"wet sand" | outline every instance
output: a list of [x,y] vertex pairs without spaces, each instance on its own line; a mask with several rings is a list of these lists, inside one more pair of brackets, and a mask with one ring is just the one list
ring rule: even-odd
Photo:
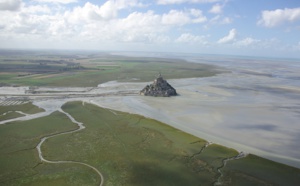
[[137,96],[117,97],[94,98],[89,101],[100,106],[132,113],[135,113],[164,122],[179,129],[210,141],[243,151],[249,152],[270,159],[294,166],[300,167],[300,145],[297,143],[300,135],[300,127],[298,126],[299,116],[299,104],[296,100],[265,91],[261,90],[244,90],[240,88],[232,88],[224,87],[220,81],[229,80],[233,78],[241,80],[242,77],[237,77],[233,74],[225,74],[217,77],[174,80],[168,81],[176,88],[180,96],[167,98],[161,98]]

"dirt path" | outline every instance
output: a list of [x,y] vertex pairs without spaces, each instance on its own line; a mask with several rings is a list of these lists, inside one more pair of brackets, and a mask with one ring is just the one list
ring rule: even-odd
[[41,140],[39,144],[37,145],[36,149],[37,149],[40,160],[47,163],[56,164],[67,164],[65,163],[72,164],[78,164],[86,166],[92,169],[98,174],[100,178],[100,182],[99,186],[103,186],[104,182],[104,178],[102,174],[99,170],[92,166],[88,164],[82,162],[72,161],[54,161],[48,160],[43,157],[43,154],[41,148],[42,145],[47,139],[55,137],[61,135],[73,133],[77,132],[84,129],[85,127],[83,124],[83,123],[76,121],[70,114],[65,112],[61,109],[58,110],[58,111],[66,115],[73,123],[77,124],[79,128],[72,131],[64,132],[57,134],[52,135],[41,138]]

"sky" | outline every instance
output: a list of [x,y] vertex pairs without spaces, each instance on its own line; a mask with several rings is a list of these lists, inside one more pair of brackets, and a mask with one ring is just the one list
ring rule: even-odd
[[300,0],[147,0],[92,0],[88,1],[82,0],[0,0],[0,49],[51,49],[82,50],[125,51],[174,52],[208,54],[221,54],[274,57],[287,57],[300,58]]

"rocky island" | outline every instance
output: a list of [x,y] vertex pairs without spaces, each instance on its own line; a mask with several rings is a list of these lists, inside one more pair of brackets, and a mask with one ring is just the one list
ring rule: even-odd
[[154,80],[153,84],[148,85],[143,89],[140,91],[140,95],[149,96],[159,97],[163,97],[176,96],[177,94],[175,89],[165,80],[163,78],[161,74],[159,74],[159,76]]

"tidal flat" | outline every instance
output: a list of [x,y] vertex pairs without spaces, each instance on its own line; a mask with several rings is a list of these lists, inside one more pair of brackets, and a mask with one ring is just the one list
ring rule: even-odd
[[[300,85],[298,80],[300,71],[300,66],[297,60],[280,59],[231,57],[223,56],[182,57],[196,63],[205,62],[209,64],[217,65],[231,72],[209,77],[168,80],[177,90],[180,96],[168,99],[147,97],[138,97],[110,98],[106,101],[100,100],[96,103],[102,106],[140,114],[169,124],[181,130],[214,142],[230,147],[262,156],[269,159],[291,165],[300,168],[299,139],[300,130],[299,125]],[[122,84],[114,82],[116,87]],[[109,87],[114,87],[112,82]]]
[[[299,88],[298,75],[300,70],[297,61],[265,59],[234,58],[227,56],[176,56],[177,60],[151,56],[141,61],[141,57],[122,57],[118,54],[109,61],[109,56],[101,57],[97,56],[92,59],[80,59],[85,67],[77,69],[64,63],[59,65],[69,69],[34,74],[30,72],[14,72],[14,76],[1,72],[0,100],[2,121],[0,121],[0,131],[7,127],[10,132],[16,124],[28,123],[28,130],[32,130],[30,124],[43,118],[44,124],[56,131],[48,134],[41,131],[41,135],[33,136],[28,139],[22,138],[26,143],[33,139],[38,143],[43,137],[76,130],[76,124],[62,112],[61,108],[72,116],[74,120],[84,123],[86,128],[75,133],[59,135],[45,140],[40,147],[45,159],[53,161],[79,161],[96,167],[104,175],[104,183],[93,170],[81,164],[58,164],[40,161],[37,148],[33,147],[29,151],[19,143],[15,142],[20,149],[7,153],[3,147],[3,158],[25,157],[33,161],[34,166],[22,166],[30,169],[29,174],[13,174],[14,170],[9,175],[15,178],[0,181],[14,185],[31,185],[43,183],[73,185],[98,185],[102,183],[105,185],[128,184],[131,171],[150,171],[153,178],[141,175],[130,184],[143,185],[152,184],[167,185],[174,182],[168,179],[168,175],[177,175],[176,171],[185,170],[189,175],[179,175],[177,182],[182,183],[189,179],[192,186],[200,182],[206,185],[266,185],[270,184],[295,185],[299,182],[299,174],[300,160],[298,138],[300,133],[297,124],[299,117]],[[132,139],[130,132],[144,131],[145,128],[137,129],[138,119],[131,119],[135,117],[140,118],[147,123],[146,128],[150,128],[158,139],[154,138],[146,148],[149,155],[149,162],[139,162],[142,166],[133,166],[136,162],[128,157],[136,157],[128,152],[126,147],[130,146],[131,150],[140,153],[139,149],[132,148],[132,142],[148,139],[144,133],[144,138]],[[137,94],[161,70],[165,71],[168,82],[177,89],[179,96],[167,98],[144,97]],[[174,158],[175,164],[159,168],[154,166],[162,164],[157,156],[160,151],[164,160],[171,154],[182,158]],[[63,130],[49,123],[53,116],[61,118],[60,125],[68,121],[73,127]],[[165,138],[172,147],[169,152],[162,153],[168,145],[161,147],[157,143]],[[99,146],[107,148],[115,145],[116,149],[105,153],[93,144],[98,140]],[[116,75],[107,73],[122,69],[123,78],[118,79]],[[9,164],[3,164],[2,171],[9,167],[16,170],[20,167]],[[17,141],[19,137],[7,141],[7,136],[2,141],[3,145]],[[23,112],[20,103],[27,103],[26,109],[33,110],[29,113]],[[107,130],[105,139],[98,135],[102,134],[96,127]],[[193,158],[188,164],[181,159],[188,156]],[[164,68],[159,68],[159,63],[151,63],[156,60],[161,63],[166,63]],[[95,70],[93,65],[100,65],[102,70]],[[110,161],[118,161],[120,166],[114,166]],[[170,127],[171,134],[163,132],[166,128]],[[158,169],[164,170],[158,175],[153,171]],[[42,63],[38,68],[49,68]],[[78,151],[77,146],[82,146],[83,151]],[[109,160],[104,158],[112,157],[118,160]],[[59,61],[63,58],[59,56],[54,61]],[[153,69],[148,73],[142,73],[149,69]],[[120,153],[125,157],[116,157]],[[155,128],[157,122],[161,127]],[[195,140],[184,140],[191,137]],[[185,65],[191,67],[182,69]],[[134,73],[138,68],[140,73]],[[8,174],[2,174],[3,179]],[[100,146],[102,139],[105,143]],[[118,68],[125,64],[125,68]],[[61,77],[65,81],[58,81]],[[22,153],[17,156],[13,153]],[[23,151],[28,153],[23,156]],[[7,63],[6,59],[1,63]],[[151,162],[155,164],[151,168]],[[93,131],[89,129],[92,125]],[[80,141],[84,138],[85,142]]]

